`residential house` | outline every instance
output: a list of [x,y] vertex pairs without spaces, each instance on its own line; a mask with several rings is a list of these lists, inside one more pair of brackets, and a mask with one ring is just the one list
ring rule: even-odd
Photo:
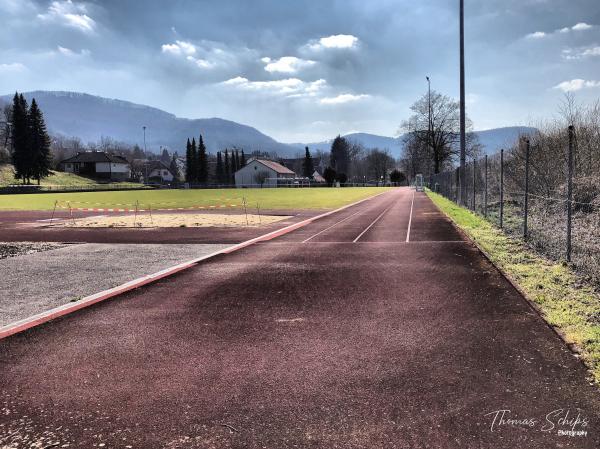
[[60,162],[58,166],[59,170],[101,180],[114,181],[124,181],[130,179],[131,175],[131,168],[129,163],[124,157],[100,151],[88,151],[86,152],[79,152],[74,156]]
[[285,185],[293,183],[296,177],[295,172],[272,160],[258,159],[250,159],[245,166],[235,172],[235,183],[238,187],[254,185],[259,185],[267,187],[276,187],[279,185]]

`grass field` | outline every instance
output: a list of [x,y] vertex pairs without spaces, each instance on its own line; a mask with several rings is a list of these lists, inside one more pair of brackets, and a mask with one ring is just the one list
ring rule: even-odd
[[551,261],[540,256],[518,239],[508,236],[481,217],[437,194],[428,192],[433,202],[476,242],[482,247],[495,263],[517,283],[531,301],[535,302],[548,322],[559,329],[568,341],[576,344],[582,351],[582,355],[592,370],[596,381],[600,383],[600,296],[591,285],[587,285],[567,264]]
[[[51,175],[46,178],[42,179],[41,184],[42,187],[88,187],[98,186],[99,184],[94,180],[74,174],[56,171],[51,171]],[[0,164],[0,187],[5,187],[11,185],[20,185],[20,180],[15,180],[13,166],[9,164]],[[110,185],[141,185],[136,183],[111,183]]]
[[135,206],[137,201],[142,209],[151,205],[153,209],[228,204],[241,205],[244,197],[249,208],[255,208],[257,203],[261,209],[330,209],[339,207],[385,191],[390,188],[363,187],[352,188],[326,188],[232,189],[153,190],[91,192],[0,195],[0,210],[52,210],[56,201],[70,203],[72,207],[119,207],[123,205]]

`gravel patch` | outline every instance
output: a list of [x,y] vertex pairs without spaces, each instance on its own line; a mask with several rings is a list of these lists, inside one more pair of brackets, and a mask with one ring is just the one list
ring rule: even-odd
[[83,244],[63,246],[34,254],[29,253],[16,257],[4,258],[0,263],[0,327],[64,304],[119,285],[145,275],[151,274],[174,265],[220,250],[231,245],[199,244],[183,245],[149,244],[134,245],[130,244]]
[[60,243],[20,242],[0,242],[0,259],[5,259],[11,257],[37,253],[40,252],[52,250],[64,247],[65,245]]

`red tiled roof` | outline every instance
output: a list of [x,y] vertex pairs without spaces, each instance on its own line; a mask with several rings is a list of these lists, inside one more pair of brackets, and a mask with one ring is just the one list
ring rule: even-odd
[[262,159],[255,159],[256,161],[281,174],[295,174],[293,171],[276,162],[268,160]]

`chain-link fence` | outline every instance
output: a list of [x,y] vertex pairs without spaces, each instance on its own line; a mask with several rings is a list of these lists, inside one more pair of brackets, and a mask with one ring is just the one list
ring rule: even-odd
[[466,194],[462,202],[460,196],[460,169],[456,169],[431,176],[429,183],[430,188],[451,200],[461,204],[481,215],[510,235],[525,239],[530,246],[556,260],[566,260],[572,262],[577,269],[600,285],[600,190],[598,177],[588,176],[577,177],[574,168],[576,156],[576,140],[572,126],[568,134],[569,138],[565,145],[564,160],[551,161],[555,169],[548,169],[543,162],[548,162],[542,145],[531,145],[528,139],[523,139],[514,148],[481,158],[467,163],[465,173]]

